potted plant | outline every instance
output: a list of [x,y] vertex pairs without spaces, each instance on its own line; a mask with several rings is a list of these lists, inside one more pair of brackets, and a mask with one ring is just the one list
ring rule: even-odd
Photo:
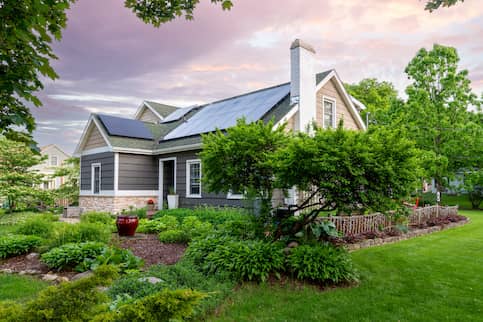
[[153,199],[149,199],[147,202],[147,209],[145,210],[150,211],[156,210],[155,209],[155,203]]
[[128,212],[127,213],[124,209],[118,217],[117,215],[116,224],[119,236],[134,236],[136,230],[138,226],[139,220],[137,215],[133,214],[133,211],[134,207],[130,206],[130,211]]
[[177,209],[179,204],[179,195],[177,195],[173,187],[170,187],[168,191],[167,199],[168,203],[168,209]]

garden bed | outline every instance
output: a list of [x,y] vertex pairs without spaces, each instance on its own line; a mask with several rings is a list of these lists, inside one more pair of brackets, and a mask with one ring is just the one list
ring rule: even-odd
[[356,235],[348,235],[343,237],[333,238],[330,241],[334,244],[345,247],[349,251],[396,242],[431,233],[463,225],[469,222],[469,218],[458,215],[449,215],[444,217],[432,218],[418,225],[409,226],[407,231],[405,233],[393,228],[382,232],[369,232]]

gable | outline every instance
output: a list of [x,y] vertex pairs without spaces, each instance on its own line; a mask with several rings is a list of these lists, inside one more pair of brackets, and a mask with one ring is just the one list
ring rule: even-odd
[[87,150],[97,148],[104,147],[108,146],[101,133],[97,127],[94,123],[91,123],[87,132],[84,145],[83,150]]
[[154,123],[158,123],[160,120],[160,118],[153,113],[149,108],[145,107],[144,107],[142,112],[141,113],[137,118],[138,120],[146,122]]
[[316,115],[316,122],[319,126],[323,127],[323,101],[324,97],[331,100],[335,100],[336,120],[336,127],[342,118],[344,122],[344,127],[348,129],[361,130],[363,129],[359,124],[351,111],[351,107],[349,107],[345,99],[343,98],[344,94],[337,88],[336,83],[334,77],[328,81],[318,90],[316,100],[317,104]]

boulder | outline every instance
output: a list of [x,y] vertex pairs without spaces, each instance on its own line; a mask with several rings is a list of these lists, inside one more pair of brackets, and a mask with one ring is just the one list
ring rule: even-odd
[[34,260],[38,260],[40,258],[40,254],[38,253],[33,253],[35,252],[28,254],[26,257],[26,259],[30,261]]
[[151,277],[144,277],[137,279],[142,282],[147,282],[152,284],[156,284],[158,283],[165,282],[161,279],[156,277],[149,276]]
[[71,280],[73,281],[76,280],[83,278],[88,277],[93,275],[93,272],[91,271],[87,271],[85,272],[84,272],[74,275]]
[[54,274],[47,273],[49,274],[45,274],[42,276],[42,280],[47,281],[54,281],[58,279],[59,277],[58,275]]

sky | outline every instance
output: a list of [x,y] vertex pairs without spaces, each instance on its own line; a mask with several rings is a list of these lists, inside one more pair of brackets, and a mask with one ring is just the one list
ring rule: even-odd
[[443,8],[431,13],[424,10],[425,0],[234,0],[234,7],[229,11],[223,11],[219,5],[203,0],[194,12],[195,20],[189,21],[179,18],[158,28],[145,24],[123,5],[123,0],[78,0],[68,12],[68,22],[61,41],[53,43],[53,48],[58,59],[51,62],[59,77],[56,81],[44,80],[45,89],[37,94],[43,103],[41,108],[31,108],[38,125],[33,137],[41,146],[54,143],[70,154],[74,151],[89,117],[89,113],[102,113],[131,118],[143,100],[152,100],[181,107],[213,101],[289,81],[290,77],[289,46],[294,39],[300,38],[312,45],[316,51],[317,68],[321,71],[334,68],[344,82],[354,83],[366,78],[375,78],[392,82],[404,98],[404,89],[409,83],[403,69],[422,46],[429,49],[436,43],[457,48],[460,58],[460,68],[468,70],[474,92],[480,96],[483,91],[483,0],[467,0],[451,8]]

